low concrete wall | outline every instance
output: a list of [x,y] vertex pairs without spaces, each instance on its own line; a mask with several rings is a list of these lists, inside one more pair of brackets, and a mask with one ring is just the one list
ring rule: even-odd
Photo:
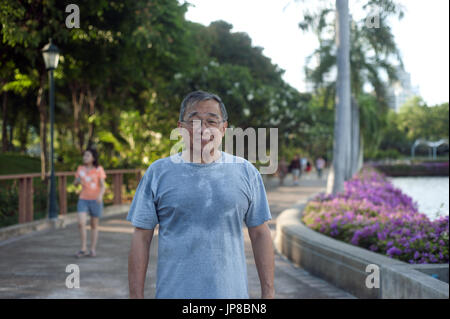
[[[429,270],[426,265],[413,265],[340,241],[314,231],[306,226],[301,221],[301,214],[307,203],[303,203],[284,211],[277,219],[277,227],[275,241],[275,246],[278,251],[296,264],[302,267],[314,275],[322,278],[359,298],[409,298],[418,299],[429,298],[436,299],[449,299],[449,284],[426,274]],[[366,267],[371,264],[379,267],[379,287],[368,288],[365,281],[370,279],[376,273],[372,270],[366,271]],[[448,276],[448,265],[440,265],[440,277]],[[431,272],[436,273],[432,268]]]
[[[77,214],[75,213],[64,215],[59,215],[57,219],[53,220],[48,219],[48,218],[27,223],[14,225],[2,228],[0,228],[0,242],[15,238],[21,236],[36,232],[52,229],[63,228],[69,225],[77,222]],[[112,216],[128,212],[130,205],[125,203],[124,205],[116,205],[105,207],[102,215],[101,219]]]
[[396,164],[386,165],[378,164],[374,167],[379,170],[385,174],[392,177],[401,177],[405,176],[426,177],[432,176],[441,177],[449,177],[449,166],[444,163],[430,163],[428,164],[425,163],[421,164]]
[[449,265],[447,264],[418,264],[411,267],[416,270],[436,278],[447,283],[448,285],[449,281]]

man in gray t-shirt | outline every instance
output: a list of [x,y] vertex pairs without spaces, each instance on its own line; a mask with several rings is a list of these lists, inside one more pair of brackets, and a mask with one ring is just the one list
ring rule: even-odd
[[[273,280],[274,266],[273,248],[270,231],[266,223],[271,217],[263,182],[259,172],[251,163],[244,159],[218,150],[217,139],[221,140],[227,124],[227,116],[225,108],[219,97],[205,92],[197,91],[189,94],[182,103],[178,127],[185,127],[189,133],[188,142],[190,152],[184,151],[156,161],[150,165],[139,184],[128,214],[127,219],[135,226],[129,259],[129,272],[130,298],[142,298],[153,230],[159,224],[157,279],[156,286],[156,298],[180,298],[184,299],[205,298],[249,298],[243,234],[243,225],[247,226],[252,245],[261,285],[261,298],[274,298]],[[201,151],[211,141],[214,146],[208,156],[201,155],[201,162],[194,162],[193,157],[197,146]],[[194,132],[201,129],[201,144],[196,146]],[[200,127],[193,124],[194,120],[201,120]],[[207,131],[212,131],[213,141]]]

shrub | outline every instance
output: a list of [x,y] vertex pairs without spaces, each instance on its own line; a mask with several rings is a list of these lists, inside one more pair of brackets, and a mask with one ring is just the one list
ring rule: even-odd
[[310,228],[332,237],[412,264],[421,263],[449,263],[448,245],[449,223],[448,215],[432,221],[424,214],[418,211],[417,204],[390,183],[383,174],[370,167],[364,167],[361,172],[345,183],[344,191],[334,195],[319,194],[306,207],[303,214],[302,221]]

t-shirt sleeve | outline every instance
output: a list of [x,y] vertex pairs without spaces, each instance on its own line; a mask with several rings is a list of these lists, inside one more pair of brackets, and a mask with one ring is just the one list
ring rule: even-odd
[[255,227],[260,225],[267,221],[272,219],[268,202],[263,181],[261,175],[257,169],[251,164],[248,165],[252,166],[250,172],[250,182],[251,196],[250,204],[248,210],[245,215],[245,223],[247,227]]
[[106,174],[102,166],[100,166],[99,169],[99,175],[100,179],[104,179],[106,178]]
[[151,187],[152,177],[151,170],[149,170],[143,177],[138,185],[137,189],[130,207],[130,209],[126,219],[131,222],[133,226],[145,229],[154,229],[159,222],[154,201],[154,195]]

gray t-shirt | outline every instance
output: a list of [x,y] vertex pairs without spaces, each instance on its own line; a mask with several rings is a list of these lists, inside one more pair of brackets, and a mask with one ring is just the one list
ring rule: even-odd
[[258,226],[271,219],[270,211],[262,178],[256,167],[242,158],[221,151],[221,157],[214,162],[207,164],[185,162],[179,153],[158,160],[152,163],[141,180],[134,196],[127,219],[136,227],[153,230],[159,223],[158,256],[156,291],[156,298],[204,299],[225,298],[249,298],[248,292],[247,271],[243,235],[243,221],[247,227]]

